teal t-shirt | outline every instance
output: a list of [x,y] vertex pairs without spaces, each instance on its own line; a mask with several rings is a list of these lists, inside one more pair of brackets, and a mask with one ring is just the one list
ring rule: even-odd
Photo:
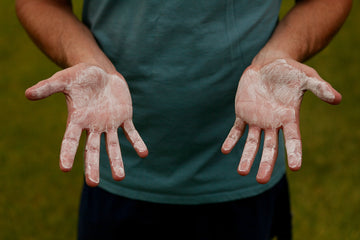
[[130,144],[119,128],[119,137],[126,175],[123,181],[117,182],[112,179],[104,138],[102,138],[100,167],[100,187],[115,194],[131,198],[154,202],[178,204],[196,204],[222,202],[253,196],[265,191],[278,182],[285,172],[283,137],[279,139],[280,147],[277,161],[271,181],[263,186],[255,181],[262,150],[261,146],[249,176],[238,176],[237,169],[247,134],[242,137],[230,155],[222,155],[220,148],[235,120],[234,101],[238,82],[244,70],[268,40],[277,24],[281,0],[104,0],[100,1],[84,0],[83,21],[91,30],[102,49],[126,80],[129,86],[133,103],[133,122],[149,149],[149,156],[144,159],[138,157]]

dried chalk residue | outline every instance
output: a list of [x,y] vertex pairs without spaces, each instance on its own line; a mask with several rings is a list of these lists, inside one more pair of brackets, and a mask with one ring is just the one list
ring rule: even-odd
[[[125,176],[118,139],[117,129],[126,122],[132,122],[132,103],[130,93],[127,85],[125,81],[121,76],[114,74],[108,74],[99,67],[91,66],[82,66],[80,70],[76,72],[75,77],[70,81],[68,81],[64,91],[68,106],[69,115],[67,129],[62,143],[62,147],[60,156],[63,169],[71,168],[81,134],[82,129],[88,130],[88,137],[85,149],[85,174],[88,180],[96,185],[99,181],[99,165],[100,137],[101,133],[112,134],[112,146],[107,142],[108,152],[112,167],[117,179],[122,178]],[[147,151],[147,148],[133,126],[133,128],[138,135],[130,137],[136,138],[134,147]]]
[[245,121],[250,124],[254,124],[264,128],[278,128],[287,122],[296,120],[297,116],[297,111],[299,110],[302,98],[306,90],[310,90],[321,99],[331,102],[336,98],[328,83],[315,77],[309,76],[303,71],[291,65],[285,59],[279,59],[264,66],[259,70],[255,70],[251,68],[246,70],[240,80],[236,100],[237,105],[236,110],[238,115]]
[[302,161],[302,148],[299,124],[299,114],[301,101],[306,90],[310,90],[321,99],[331,103],[336,101],[335,90],[326,82],[319,77],[315,70],[302,64],[292,60],[278,59],[264,66],[259,69],[254,66],[250,66],[243,74],[239,82],[235,100],[236,120],[222,147],[223,153],[228,153],[233,148],[240,137],[244,125],[246,124],[250,127],[238,169],[239,174],[246,175],[250,172],[251,167],[258,150],[260,139],[260,132],[264,130],[265,134],[263,152],[258,171],[257,180],[260,183],[265,183],[269,181],[276,160],[278,148],[278,139],[279,129],[283,129],[288,159],[288,164],[291,170],[296,170],[300,169]]

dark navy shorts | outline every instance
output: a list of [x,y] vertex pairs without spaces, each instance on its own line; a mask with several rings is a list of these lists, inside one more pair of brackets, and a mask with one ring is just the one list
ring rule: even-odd
[[263,240],[272,239],[275,235],[278,240],[286,240],[292,238],[291,228],[292,230],[288,185],[285,175],[279,183],[269,190],[257,196],[234,201],[220,203],[196,205],[182,205],[154,203],[130,199],[112,194],[98,187],[92,188],[84,184],[80,207],[78,230],[78,240],[143,239],[165,239],[169,240],[176,239],[194,239],[198,240],[217,239],[221,240],[236,239]]

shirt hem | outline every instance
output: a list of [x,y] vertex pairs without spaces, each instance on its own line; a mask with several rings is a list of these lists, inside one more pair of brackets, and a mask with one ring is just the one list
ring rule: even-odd
[[100,181],[99,187],[113,194],[132,199],[150,202],[166,204],[173,204],[192,205],[205,204],[225,202],[237,200],[252,197],[260,194],[268,190],[273,187],[281,180],[285,173],[283,173],[272,177],[271,181],[266,184],[259,184],[248,188],[225,192],[215,193],[196,195],[171,195],[161,194],[146,192],[142,192],[118,186],[114,187],[113,184],[108,183],[104,181]]

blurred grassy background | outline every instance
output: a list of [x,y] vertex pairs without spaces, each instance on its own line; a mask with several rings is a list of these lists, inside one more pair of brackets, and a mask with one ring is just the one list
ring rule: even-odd
[[[78,154],[73,170],[69,173],[62,173],[58,167],[59,148],[65,127],[66,117],[66,108],[63,96],[55,95],[45,101],[33,102],[27,101],[24,96],[24,90],[38,81],[49,77],[59,69],[38,50],[23,31],[15,16],[13,0],[1,0],[0,5],[0,127],[0,239],[75,239],[78,205],[83,176],[82,171],[82,154]],[[338,106],[331,106],[318,100],[310,93],[306,94],[301,111],[301,129],[303,141],[304,162],[301,171],[296,173],[289,172],[290,187],[294,220],[294,239],[360,239],[360,190],[356,184],[360,177],[360,130],[358,126],[360,122],[360,83],[359,79],[360,67],[360,3],[354,0],[354,6],[351,14],[345,25],[327,48],[308,62],[325,79],[343,94],[343,102]],[[81,11],[81,1],[75,1],[74,9],[78,15]],[[284,0],[282,13],[291,6],[292,1]],[[80,147],[83,148],[84,136]]]

